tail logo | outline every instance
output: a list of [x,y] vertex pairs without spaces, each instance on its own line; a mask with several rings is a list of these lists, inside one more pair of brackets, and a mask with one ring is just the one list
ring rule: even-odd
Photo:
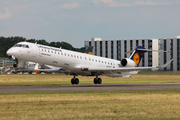
[[136,65],[138,65],[140,61],[140,57],[138,53],[135,53],[133,59]]

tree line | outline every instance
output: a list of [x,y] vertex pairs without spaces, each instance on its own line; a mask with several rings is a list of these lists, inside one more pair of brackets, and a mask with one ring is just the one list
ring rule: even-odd
[[6,55],[6,51],[11,47],[15,45],[16,43],[24,41],[34,43],[40,44],[54,47],[60,48],[60,47],[64,49],[75,51],[81,52],[85,52],[85,47],[79,48],[75,48],[70,44],[66,42],[47,42],[47,41],[43,39],[39,40],[31,39],[25,39],[27,38],[17,36],[13,37],[5,37],[1,36],[0,39],[0,57],[9,57]]

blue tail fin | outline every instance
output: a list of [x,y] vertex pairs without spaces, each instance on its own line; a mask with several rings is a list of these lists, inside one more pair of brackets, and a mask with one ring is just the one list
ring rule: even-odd
[[144,53],[148,51],[148,50],[141,46],[138,46],[134,49],[136,50],[131,51],[133,52],[130,57],[130,59],[132,59],[135,63],[137,66],[138,66]]

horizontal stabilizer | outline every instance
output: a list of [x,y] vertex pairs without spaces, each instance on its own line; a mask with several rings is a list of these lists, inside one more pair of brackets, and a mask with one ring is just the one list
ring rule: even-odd
[[169,51],[157,50],[144,49],[137,49],[137,50],[142,51],[146,51],[159,52],[171,52]]
[[[147,51],[156,52],[172,52],[170,51],[166,51],[160,50],[156,50],[144,49],[136,49],[139,51],[149,52]],[[129,51],[124,54],[132,53],[135,51],[133,50]]]

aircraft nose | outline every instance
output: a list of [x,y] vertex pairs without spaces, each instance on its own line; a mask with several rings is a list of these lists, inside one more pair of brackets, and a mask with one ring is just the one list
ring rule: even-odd
[[5,53],[9,56],[11,56],[17,53],[17,51],[11,48]]

